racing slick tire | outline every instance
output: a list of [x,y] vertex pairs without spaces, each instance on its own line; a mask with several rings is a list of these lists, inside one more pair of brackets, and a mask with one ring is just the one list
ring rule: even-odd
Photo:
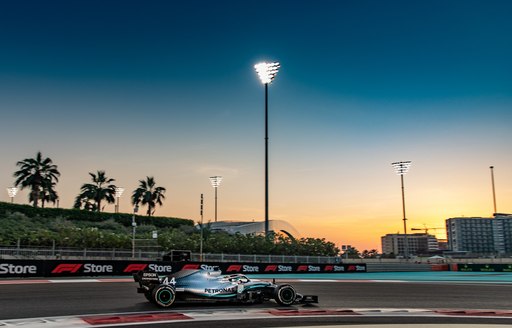
[[290,285],[279,285],[274,291],[274,298],[277,303],[281,305],[288,306],[294,304],[297,296],[295,289]]
[[166,285],[159,285],[154,288],[151,294],[151,299],[152,303],[164,308],[170,307],[174,302],[176,297],[176,293],[174,288],[172,286]]

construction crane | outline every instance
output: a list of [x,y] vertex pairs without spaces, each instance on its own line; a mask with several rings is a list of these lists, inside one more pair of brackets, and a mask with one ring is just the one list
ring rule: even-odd
[[434,230],[445,229],[444,227],[428,227],[425,225],[424,224],[424,228],[411,228],[411,230],[418,231],[424,231],[426,235],[427,234],[428,234],[429,229],[430,230]]

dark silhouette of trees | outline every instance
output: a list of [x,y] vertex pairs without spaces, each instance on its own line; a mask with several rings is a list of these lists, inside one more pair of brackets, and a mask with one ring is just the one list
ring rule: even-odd
[[133,191],[132,196],[132,203],[134,206],[143,205],[147,205],[147,215],[152,216],[156,209],[156,205],[162,206],[165,195],[166,188],[162,187],[157,187],[155,181],[154,177],[146,177],[146,180],[139,180],[139,187]]
[[48,201],[55,202],[58,198],[57,192],[55,190],[55,186],[58,181],[60,174],[57,167],[50,158],[43,158],[41,152],[38,152],[35,158],[28,158],[18,162],[15,164],[20,168],[12,175],[16,178],[15,182],[15,186],[20,186],[21,189],[30,188],[29,200],[33,205],[34,207],[38,207],[39,201],[41,200],[43,204]]
[[98,170],[97,173],[89,173],[93,183],[89,183],[83,184],[80,190],[80,194],[75,199],[74,208],[85,209],[87,210],[101,212],[102,210],[102,201],[105,201],[110,204],[115,203],[115,191],[116,185],[110,184],[116,180],[107,177],[105,171]]

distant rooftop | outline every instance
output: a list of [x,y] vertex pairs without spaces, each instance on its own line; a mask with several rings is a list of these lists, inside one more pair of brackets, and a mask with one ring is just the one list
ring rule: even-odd
[[494,213],[493,216],[496,217],[511,217],[512,215],[512,214],[502,213]]

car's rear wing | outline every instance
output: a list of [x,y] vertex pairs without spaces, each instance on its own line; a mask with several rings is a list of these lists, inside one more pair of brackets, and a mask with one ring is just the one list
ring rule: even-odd
[[142,285],[158,284],[160,283],[160,279],[157,273],[152,271],[140,271],[138,272],[133,274],[134,281],[139,283]]

